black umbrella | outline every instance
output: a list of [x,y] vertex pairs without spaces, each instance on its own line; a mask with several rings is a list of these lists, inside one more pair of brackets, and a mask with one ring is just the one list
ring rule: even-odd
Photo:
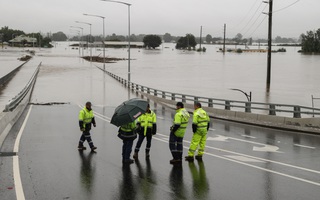
[[111,124],[113,124],[117,126],[119,126],[132,122],[138,118],[141,114],[145,113],[147,108],[148,102],[145,100],[143,100],[138,98],[134,98],[124,102],[116,108],[111,120]]

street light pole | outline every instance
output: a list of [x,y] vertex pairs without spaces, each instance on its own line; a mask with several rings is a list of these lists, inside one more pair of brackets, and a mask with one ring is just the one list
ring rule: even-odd
[[100,0],[103,1],[108,2],[112,2],[126,5],[127,7],[128,5],[128,86],[130,83],[130,59],[131,61],[130,56],[130,48],[131,50],[130,41],[130,8],[131,4],[124,2],[120,1],[106,0]]
[[105,20],[104,22],[105,17],[103,16],[97,15],[87,14],[85,13],[82,15],[89,16],[102,18],[103,22],[103,41],[102,39],[103,47],[103,62],[105,65],[105,46],[104,42],[105,36]]
[[[82,44],[83,30],[83,28],[81,27],[69,26],[72,28],[76,28],[81,29],[82,32],[80,40],[81,41],[80,45],[81,46],[82,46],[81,43]],[[82,57],[83,55],[83,47],[82,49]],[[79,48],[80,48],[80,47],[79,46]]]
[[[73,31],[78,33],[78,37],[80,38],[80,32],[81,31],[77,30],[70,29],[70,31]],[[80,39],[79,42],[79,57],[81,55],[80,48]]]
[[243,93],[246,97],[249,103],[250,101],[251,103],[252,95],[251,90],[248,95],[246,92],[245,92],[239,89],[233,88],[230,89],[232,90],[239,91]]
[[[80,23],[89,25],[90,27],[90,32],[89,43],[92,43],[90,42],[91,40],[91,28],[92,24],[90,23],[85,22],[75,21],[76,23]],[[92,47],[91,45],[90,52],[90,62],[92,62]]]

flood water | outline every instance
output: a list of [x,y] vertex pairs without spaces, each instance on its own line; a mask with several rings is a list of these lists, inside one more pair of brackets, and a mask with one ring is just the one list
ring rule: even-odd
[[[239,89],[247,93],[252,92],[252,102],[260,102],[286,104],[294,104],[312,107],[312,103],[311,94],[315,97],[320,97],[320,80],[318,77],[320,74],[320,55],[304,55],[297,52],[301,47],[283,47],[288,51],[283,53],[272,53],[271,82],[269,93],[266,88],[267,64],[267,53],[240,53],[242,54],[227,52],[224,54],[217,51],[223,46],[217,45],[203,45],[208,50],[204,52],[175,50],[175,44],[169,43],[165,43],[157,50],[131,49],[131,82],[161,90],[199,96],[214,98],[247,101],[246,96],[240,92],[232,90],[232,88]],[[76,57],[80,55],[90,55],[90,49],[80,50],[69,47],[72,42],[55,43],[55,47],[51,49],[36,49],[36,56],[41,59],[55,59],[60,58],[59,65],[69,66],[67,57]],[[128,60],[114,62],[105,64],[106,70],[127,79],[128,75]],[[107,47],[106,52],[107,57],[128,58],[127,49],[122,48],[116,49]],[[103,55],[102,49],[97,48],[92,50],[93,55]],[[315,107],[320,107],[320,100],[314,100]],[[92,65],[103,66],[100,62]],[[257,46],[252,46],[251,49],[257,49]],[[235,48],[234,45],[226,48]],[[241,45],[236,48],[244,48]],[[273,50],[280,48],[275,46]]]

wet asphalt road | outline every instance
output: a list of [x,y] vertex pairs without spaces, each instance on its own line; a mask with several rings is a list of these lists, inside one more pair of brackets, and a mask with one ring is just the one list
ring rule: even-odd
[[[0,173],[1,177],[0,190],[1,199],[16,199],[16,192],[20,189],[15,185],[13,168],[18,165],[12,163],[16,154],[18,158],[22,189],[25,199],[41,200],[46,199],[172,199],[261,200],[298,200],[302,199],[318,200],[320,195],[320,149],[320,136],[293,133],[238,124],[212,119],[212,125],[208,134],[206,153],[203,162],[188,163],[184,161],[181,166],[173,166],[168,163],[171,157],[168,145],[169,128],[171,123],[174,111],[150,101],[151,107],[157,114],[158,133],[152,138],[151,157],[149,161],[145,160],[144,155],[145,141],[141,148],[139,161],[129,166],[123,166],[121,160],[121,140],[117,138],[117,127],[110,124],[110,119],[116,106],[125,100],[136,96],[110,77],[92,65],[72,58],[62,58],[70,63],[75,62],[71,67],[64,68],[63,64],[54,64],[50,57],[43,62],[31,101],[34,105],[29,107],[10,133],[1,149],[1,157]],[[77,144],[81,133],[78,129],[78,113],[87,99],[92,101],[98,127],[92,129],[92,136],[94,143],[98,148],[95,154],[87,150],[81,153],[77,149]],[[192,135],[190,123],[184,141],[184,155],[186,155]],[[18,151],[12,149],[19,131],[22,134]],[[58,102],[63,104],[39,105],[40,103]]]

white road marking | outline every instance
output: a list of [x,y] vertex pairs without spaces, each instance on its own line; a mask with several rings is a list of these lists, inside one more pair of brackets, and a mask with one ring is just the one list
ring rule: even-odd
[[[99,113],[94,111],[94,113],[95,117],[96,117],[103,120],[104,121],[110,122],[111,120],[112,119]],[[78,104],[79,107],[82,108],[84,107],[84,105]]]
[[271,145],[268,145],[261,143],[245,140],[236,138],[223,136],[221,135],[217,135],[217,137],[208,137],[207,140],[212,141],[218,141],[229,142],[227,141],[228,139],[233,140],[240,141],[242,142],[254,144],[260,145],[263,147],[258,147],[254,146],[253,149],[253,151],[261,151],[268,152],[283,153],[279,151],[278,152],[279,147]]
[[303,147],[303,148],[316,149],[316,147],[308,146],[298,144],[294,144],[294,146]]
[[254,159],[248,157],[242,156],[230,155],[226,155],[224,156],[232,159],[237,160],[244,162],[256,162],[265,163],[265,162],[260,160]]
[[224,136],[219,135],[216,137],[207,137],[207,141],[220,141],[227,142],[229,141],[225,141],[229,138]]
[[[213,149],[237,155],[240,155],[238,156],[232,156],[229,159],[230,156],[221,156],[206,152],[205,154],[211,156],[226,160],[258,169],[264,171],[265,171],[282,176],[296,180],[318,186],[320,186],[320,183],[297,177],[271,170],[261,167],[246,163],[242,161],[238,161],[241,156],[243,157],[242,159],[246,158],[246,159],[248,163],[251,157],[251,162],[255,161],[255,162],[259,161],[263,162],[263,161],[277,164],[297,169],[314,173],[320,174],[320,171],[318,171],[288,164],[270,160],[256,157],[248,155],[222,149],[211,147],[207,145],[206,148]],[[269,146],[264,144],[234,138],[218,135],[219,141],[223,141],[227,140],[225,138],[241,141],[248,142],[248,143],[257,144],[265,146]],[[156,140],[168,143],[168,139],[169,137],[170,136],[158,133],[152,137]],[[218,138],[216,138],[208,137],[208,139],[214,140]],[[182,147],[189,150],[189,146],[184,146]],[[192,142],[185,140],[183,141],[190,144]],[[238,157],[238,160],[234,159]],[[158,138],[159,136],[163,138]],[[271,147],[275,147],[277,146],[273,146]]]
[[[18,155],[17,156],[13,156],[13,171],[14,181],[16,196],[18,200],[25,200],[25,197],[21,180],[20,170],[19,163],[19,159]],[[20,130],[15,141],[14,147],[13,151],[17,153],[18,154],[21,137],[27,123],[32,107],[32,104],[29,108],[28,112]]]
[[[297,177],[282,173],[273,170],[265,169],[267,168],[260,167],[250,164],[240,161],[235,160],[227,157],[221,156],[214,154],[206,152],[205,154],[211,156],[225,160],[226,160],[240,164],[257,169],[275,174],[289,178],[303,182],[318,186],[320,186],[320,183]],[[316,173],[320,173],[319,171],[312,170],[295,166],[287,164],[269,160],[258,158],[251,156],[243,154],[242,155],[252,158],[255,158],[259,160],[265,160],[265,161],[274,163],[286,166],[303,170]],[[153,138],[159,141],[166,142],[166,143],[169,141],[154,137]],[[240,153],[233,152],[220,149],[221,150],[232,153],[240,155]],[[183,146],[183,148],[188,149],[189,149],[189,146]],[[190,141],[183,140],[185,141],[183,142],[190,143]],[[159,134],[157,135],[161,135],[163,134]],[[207,148],[209,148],[208,145]]]
[[275,152],[280,153],[280,152],[276,150],[280,149],[276,146],[268,145],[263,146],[265,147],[258,147],[254,146],[253,149],[253,151],[257,151],[270,152]]
[[255,139],[257,137],[246,135],[242,135],[243,137]]

